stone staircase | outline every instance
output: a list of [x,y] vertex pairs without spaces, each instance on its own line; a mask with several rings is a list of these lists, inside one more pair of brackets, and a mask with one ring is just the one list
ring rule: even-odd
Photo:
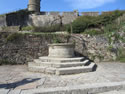
[[77,74],[82,73],[88,72],[92,72],[96,66],[96,64],[87,59],[83,57],[79,57],[65,58],[61,58],[45,57],[39,57],[39,59],[36,59],[32,62],[28,62],[28,67],[29,71],[36,72],[44,73],[46,74],[61,75]]

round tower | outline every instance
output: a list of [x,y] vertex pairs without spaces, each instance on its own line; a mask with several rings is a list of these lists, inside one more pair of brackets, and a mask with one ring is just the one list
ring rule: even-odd
[[40,11],[40,1],[42,0],[29,0],[28,9],[28,11],[39,13]]

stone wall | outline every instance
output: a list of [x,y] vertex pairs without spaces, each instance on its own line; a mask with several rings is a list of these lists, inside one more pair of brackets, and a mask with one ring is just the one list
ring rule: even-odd
[[[48,44],[52,43],[55,39],[58,40],[56,39],[63,41],[63,42],[67,42],[68,38],[70,38],[66,35],[58,34],[42,34],[38,35],[28,34],[22,36],[22,34],[18,36],[21,36],[17,38],[16,37],[14,41],[7,41],[8,35],[11,35],[7,33],[0,33],[0,61],[3,60],[5,60],[18,63],[19,64],[24,64],[28,62],[28,61],[32,61],[32,60],[37,58],[41,56],[47,56],[48,54]],[[88,35],[84,35],[76,34],[71,36],[69,41],[72,43],[75,43],[75,55],[78,56],[85,56],[92,60],[93,60],[96,62],[105,61],[109,61],[116,60],[118,52],[118,48],[121,47],[125,47],[125,43],[114,43],[112,49],[109,50],[110,45],[108,41],[108,39],[103,36],[95,36],[91,37]]]
[[82,16],[99,16],[99,12],[82,12],[82,14],[81,12]]
[[[75,54],[80,55],[87,56],[88,58],[95,61],[95,62],[106,61],[111,61],[116,60],[117,56],[117,49],[118,48],[114,47],[114,51],[110,51],[109,49],[110,45],[108,41],[108,39],[103,36],[100,35],[98,36],[81,35],[72,35],[71,39],[70,40],[75,42],[75,50],[77,53]],[[121,45],[123,44],[118,44]]]
[[[50,34],[39,35],[27,34],[23,35],[25,34],[10,33],[6,33],[2,32],[1,34],[0,32],[0,62],[3,61],[14,62],[18,64],[25,64],[29,61],[33,61],[32,60],[39,57],[40,56],[47,56],[48,54],[48,44],[52,43],[53,41],[54,39],[55,41],[56,35],[54,34],[52,34],[48,35]],[[66,37],[62,35],[58,35],[57,38],[62,40],[63,38],[65,41]],[[12,34],[16,34],[17,35],[12,35]]]
[[27,24],[33,26],[31,25],[36,26],[49,26],[57,24],[60,24],[61,22],[61,21],[60,17],[52,15],[29,15],[29,20],[28,18]]
[[19,13],[9,13],[11,14],[7,14],[6,17],[6,22],[7,26],[23,26],[27,25],[28,15],[27,14]]
[[[25,26],[29,25],[30,27],[30,25],[37,26],[41,26],[60,24],[68,24],[72,22],[79,16],[79,12],[44,12],[44,11],[39,14],[40,15],[34,14],[32,14],[28,15],[28,11],[26,10],[21,10],[18,12],[14,12],[6,14],[4,15],[6,16],[1,16],[0,19],[0,27],[7,26]],[[97,16],[99,15],[98,12],[85,12],[81,13],[83,17],[83,15],[93,16]]]
[[5,26],[6,26],[6,15],[2,15],[1,17],[0,15],[0,27]]
[[[25,26],[30,25],[39,26],[43,26],[57,24],[69,24],[75,20],[78,16],[98,16],[100,15],[99,12],[76,12],[78,11],[70,12],[46,12],[44,11],[40,12],[39,16],[38,14],[31,14],[26,10],[21,10],[16,12],[5,14],[5,16],[0,16],[0,27],[5,26]],[[110,12],[102,12],[102,14],[105,14],[112,13],[112,11]]]
[[62,15],[62,24],[68,24],[72,22],[78,17],[77,13],[73,12],[63,12]]

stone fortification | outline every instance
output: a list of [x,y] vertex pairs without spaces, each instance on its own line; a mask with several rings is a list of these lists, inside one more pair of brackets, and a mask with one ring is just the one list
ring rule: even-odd
[[[9,13],[2,16],[0,16],[0,27],[7,26],[33,26],[31,25],[36,26],[48,26],[57,24],[66,25],[64,24],[69,24],[74,21],[77,17],[82,16],[97,16],[102,15],[98,13],[100,12],[75,12],[77,11],[71,12],[45,12],[46,11],[39,12],[39,14],[34,13],[30,12],[26,11],[28,10],[23,10],[23,12],[19,12]],[[102,12],[102,14],[105,14],[110,13],[112,12]]]
[[85,12],[81,13],[75,12],[46,12],[42,11],[44,12],[39,12],[39,15],[35,13],[31,14],[28,14],[24,12],[23,14],[23,12],[21,13],[16,12],[12,13],[9,13],[2,16],[0,16],[0,27],[7,26],[28,26],[26,25],[30,26],[32,25],[35,26],[45,26],[49,25],[62,24],[68,24],[74,21],[79,15],[79,14],[83,14],[79,16],[97,16],[99,15],[98,12]]

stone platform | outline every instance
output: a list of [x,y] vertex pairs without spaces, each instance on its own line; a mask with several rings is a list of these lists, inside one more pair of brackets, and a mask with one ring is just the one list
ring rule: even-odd
[[48,45],[49,51],[49,55],[46,57],[39,57],[39,59],[36,59],[32,62],[28,62],[28,67],[29,71],[36,72],[45,73],[45,74],[62,75],[77,74],[81,73],[90,72],[94,70],[96,66],[95,63],[91,62],[87,59],[83,57],[75,57],[74,50],[74,45],[70,43],[61,43],[57,44],[50,44]]
[[61,75],[76,74],[88,72],[90,72],[94,70],[96,66],[95,63],[91,62],[87,59],[86,59],[83,57],[67,58],[60,58],[44,57],[40,57],[39,59],[35,59],[33,62],[29,62],[28,65],[28,69],[33,72],[38,72],[48,74]]

